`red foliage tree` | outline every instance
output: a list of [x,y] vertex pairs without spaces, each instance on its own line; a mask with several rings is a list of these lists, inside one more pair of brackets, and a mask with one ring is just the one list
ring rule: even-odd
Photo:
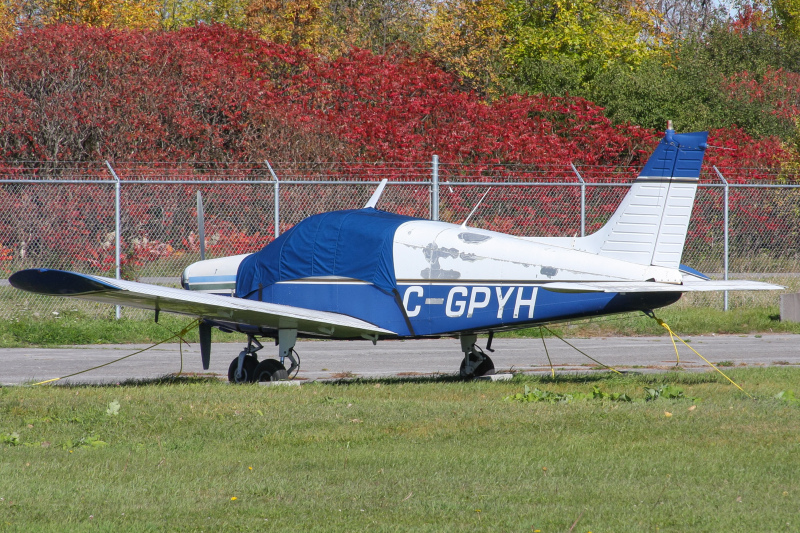
[[[381,57],[358,49],[330,63],[293,48],[263,41],[253,34],[219,25],[204,25],[175,32],[142,32],[74,26],[52,26],[22,33],[0,45],[0,151],[4,161],[61,160],[170,161],[354,160],[377,161],[426,161],[436,152],[443,161],[465,163],[577,164],[623,166],[639,163],[641,155],[648,152],[660,134],[630,125],[613,125],[599,107],[581,98],[514,95],[490,102],[474,92],[464,92],[457,78],[435,66],[431,60],[397,49]],[[774,142],[752,162],[765,166],[781,152]],[[751,145],[753,141],[740,131],[734,131],[740,146]],[[721,155],[722,161],[737,157]]]

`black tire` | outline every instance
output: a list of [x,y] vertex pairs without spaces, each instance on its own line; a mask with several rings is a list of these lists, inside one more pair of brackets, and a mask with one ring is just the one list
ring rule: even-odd
[[466,361],[462,360],[460,367],[460,376],[466,378],[471,378],[495,374],[495,368],[492,360],[488,356],[484,356],[484,360],[477,366],[472,374],[466,374],[465,368],[466,366]]
[[234,358],[229,367],[228,376],[229,382],[234,383],[244,383],[253,382],[255,374],[255,370],[258,365],[257,357],[252,356],[245,356],[242,368],[242,380],[237,380],[235,376],[238,368],[238,357]]
[[272,359],[265,359],[259,363],[254,372],[254,382],[261,382],[288,380],[288,373],[286,369],[278,360]]

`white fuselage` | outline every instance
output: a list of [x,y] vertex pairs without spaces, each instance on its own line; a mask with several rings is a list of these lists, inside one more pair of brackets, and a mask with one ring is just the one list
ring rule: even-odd
[[[568,239],[554,239],[552,244],[545,238],[532,240],[491,231],[440,222],[417,220],[401,224],[394,234],[393,253],[395,273],[398,283],[435,282],[525,282],[648,281],[681,284],[681,274],[677,269],[633,263],[567,247]],[[184,288],[219,294],[233,295],[238,266],[248,254],[196,262],[185,269],[183,276]]]
[[413,221],[402,224],[396,231],[393,248],[395,272],[398,282],[445,280],[514,282],[637,281],[651,280],[668,283],[681,283],[681,275],[677,269],[637,264],[565,247],[561,238],[558,245],[550,244],[546,238],[534,241],[501,233],[440,222]]

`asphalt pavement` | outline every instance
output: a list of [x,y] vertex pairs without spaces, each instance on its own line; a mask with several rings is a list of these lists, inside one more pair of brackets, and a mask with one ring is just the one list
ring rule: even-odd
[[[457,373],[462,356],[458,339],[382,341],[375,345],[368,341],[298,341],[296,348],[301,358],[300,381],[357,377],[408,377]],[[581,353],[557,339],[547,339],[547,348],[556,373],[594,372],[598,366],[588,356],[608,366],[645,372],[670,369],[676,362],[676,354],[669,337],[610,337],[585,339],[568,339]],[[53,379],[109,362],[147,347],[143,345],[92,345],[52,348],[0,348],[0,385],[13,385]],[[783,365],[800,365],[800,335],[695,336],[689,339],[689,345],[711,362],[740,367]],[[63,380],[58,383],[114,383],[130,379],[148,379],[160,377],[181,371],[181,355],[177,343],[156,347],[110,365]],[[549,373],[550,369],[541,339],[495,339],[491,356],[498,371]],[[226,344],[213,345],[210,370],[203,372],[198,344],[183,347],[183,372],[226,378],[229,365],[244,344]],[[688,348],[679,344],[680,363],[684,369],[692,371],[710,370],[708,365]],[[258,358],[276,357],[277,347],[266,343]],[[478,343],[485,347],[485,338]]]

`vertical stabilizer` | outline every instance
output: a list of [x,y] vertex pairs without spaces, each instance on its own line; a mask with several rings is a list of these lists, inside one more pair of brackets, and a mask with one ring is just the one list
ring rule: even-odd
[[639,176],[610,220],[597,232],[580,240],[576,247],[607,257],[645,265],[654,265],[672,268],[679,268],[707,141],[707,132],[676,134],[672,129],[668,129]]

